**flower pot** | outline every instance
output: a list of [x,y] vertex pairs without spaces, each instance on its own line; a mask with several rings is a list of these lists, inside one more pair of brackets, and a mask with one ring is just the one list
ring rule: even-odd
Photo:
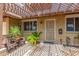
[[20,36],[16,36],[16,40],[19,40],[21,37]]

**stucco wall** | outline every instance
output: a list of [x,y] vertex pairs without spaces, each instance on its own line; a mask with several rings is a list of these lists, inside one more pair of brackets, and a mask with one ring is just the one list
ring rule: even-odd
[[[60,43],[60,39],[62,39],[62,43],[65,43],[65,32],[66,34],[65,29],[65,19],[64,15],[59,15],[61,16],[57,16],[55,17],[56,21],[56,39],[57,43]],[[59,34],[58,30],[61,28],[62,30],[62,34]]]
[[6,26],[6,31],[5,31],[8,35],[9,29],[10,27],[15,25],[19,25],[20,27],[21,23],[21,20],[13,18],[8,17],[4,17],[3,20],[3,22],[6,22],[5,28]]
[[[55,32],[56,30],[56,35],[55,42],[60,44],[60,42],[61,44],[60,39],[62,39],[62,44],[66,44],[66,38],[69,37],[70,39],[70,43],[68,44],[73,45],[78,45],[78,43],[79,41],[76,39],[73,38],[76,37],[78,33],[79,32],[75,33],[77,32],[67,32],[66,29],[66,25],[65,20],[66,22],[65,16],[67,15],[56,15],[58,16],[54,16],[46,17],[36,18],[38,23],[38,29],[36,29],[40,32],[42,32],[42,34],[40,38],[41,40],[45,40],[45,20],[50,19],[56,19],[56,27]],[[61,35],[58,33],[58,29],[60,29],[61,27],[62,31],[63,31]],[[26,35],[31,34],[31,32],[25,32],[24,30],[24,35],[28,36]],[[27,19],[26,18],[26,20],[27,20]],[[41,24],[41,22],[42,22],[42,23]]]
[[[44,20],[42,19],[34,19],[34,20],[37,20],[37,30],[38,32],[42,32],[41,37],[40,35],[40,40],[44,40]],[[22,25],[22,29],[24,36],[26,36],[30,35],[33,31],[24,31],[23,28],[23,23]],[[25,19],[26,20],[33,20],[33,19]],[[42,21],[42,24],[39,23]],[[23,21],[24,21],[24,20],[23,19]]]
[[21,25],[21,20],[20,19],[10,18],[9,17],[9,22],[10,26],[17,25]]
[[[62,39],[63,43],[65,43],[65,16],[63,15],[59,15],[61,16],[57,16],[45,17],[39,19],[44,23],[40,25],[42,26],[41,28],[39,23],[39,27],[40,29],[38,30],[43,32],[42,37],[44,41],[45,39],[45,20],[52,19],[52,20],[55,19],[56,23],[56,29],[55,30],[56,34],[56,38],[54,39],[55,43],[60,43],[60,39]],[[58,34],[58,29],[59,29],[62,28],[63,32],[63,34],[61,35]]]
[[43,40],[45,40],[45,20],[43,19],[38,19],[38,32],[42,32],[41,36],[40,37],[41,42]]
[[[39,32],[42,32],[42,35],[41,35],[40,40],[45,40],[45,20],[47,20],[47,19],[55,19],[56,20],[56,28],[55,31],[56,31],[56,38],[55,38],[55,42],[60,44],[60,39],[62,39],[62,42],[63,44],[66,44],[66,37],[69,37],[71,41],[70,42],[71,45],[78,45],[78,42],[79,42],[77,39],[74,39],[74,37],[76,37],[77,36],[78,32],[68,32],[66,31],[66,28],[65,28],[66,24],[65,24],[65,21],[66,19],[65,19],[65,15],[50,16],[50,17],[41,17],[41,18],[34,18],[37,19],[37,24],[38,24],[37,29]],[[7,26],[9,26],[9,27],[13,25],[22,25],[22,21],[18,19],[9,18],[9,22],[8,22],[8,18],[3,18],[6,19],[7,21],[6,21],[8,25]],[[24,36],[27,36],[32,33],[30,32],[23,31],[23,26],[22,26],[22,31],[23,31]],[[59,35],[59,33],[58,33],[58,29],[60,29],[61,28],[63,31],[62,35]],[[33,20],[33,19],[25,19],[25,20]],[[8,23],[9,23],[9,24]],[[8,29],[7,30],[8,30]]]
[[[63,31],[63,34],[61,35],[58,34],[58,29],[61,28],[63,29],[64,32],[64,22],[63,18],[64,20],[64,16],[51,16],[53,17],[47,17],[37,18],[36,17],[37,21],[38,26],[37,24],[38,29],[36,29],[40,32],[42,32],[42,34],[40,38],[40,40],[43,40],[41,41],[45,40],[45,21],[49,19],[53,19],[51,20],[56,19],[56,27],[55,32],[56,30],[56,36],[55,41],[56,43],[60,43],[60,39],[59,41],[60,38],[63,39],[63,42],[64,40],[63,37],[65,36],[63,35],[64,33]],[[30,32],[23,31],[25,33],[23,34],[27,36],[32,33]],[[28,20],[34,20],[32,19],[25,19]]]

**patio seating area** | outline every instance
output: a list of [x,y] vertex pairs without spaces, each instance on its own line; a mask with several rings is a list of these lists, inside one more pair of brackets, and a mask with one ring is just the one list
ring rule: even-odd
[[[1,9],[0,10],[0,21],[1,19],[0,24],[0,55],[5,56],[78,56],[79,54],[79,3],[30,3],[32,4],[26,3],[2,3],[4,4],[0,4]],[[29,43],[26,43],[27,42]],[[77,47],[74,47],[75,46]]]
[[9,38],[5,41],[8,41],[5,43],[5,47],[9,53],[12,49],[16,49],[16,48],[21,46],[25,44],[25,38],[21,37],[23,38],[21,38],[18,40],[12,40],[12,38]]
[[31,45],[27,44],[24,45],[15,50],[10,53],[7,53],[6,57],[7,56],[79,56],[79,48],[71,47],[69,47],[57,44],[40,44],[36,46],[32,47]]

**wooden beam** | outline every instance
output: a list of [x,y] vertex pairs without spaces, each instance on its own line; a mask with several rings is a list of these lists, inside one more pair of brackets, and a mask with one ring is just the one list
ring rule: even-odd
[[29,9],[29,11],[31,17],[33,13],[33,7],[32,9],[31,4],[29,5],[30,4],[26,4],[27,6],[28,11]]
[[76,3],[77,5],[74,4],[75,8],[74,6],[75,10],[73,11],[79,10],[79,4]]
[[68,11],[69,11],[69,9],[72,5],[72,3],[68,3],[70,4],[66,4],[69,6],[65,9],[64,13]]
[[61,6],[61,3],[59,3],[59,7],[58,7],[57,11],[58,13]]

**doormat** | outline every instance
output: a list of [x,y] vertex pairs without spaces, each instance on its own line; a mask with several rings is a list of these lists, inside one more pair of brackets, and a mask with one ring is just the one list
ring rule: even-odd
[[44,43],[51,44],[55,44],[52,42],[48,41],[44,41]]

